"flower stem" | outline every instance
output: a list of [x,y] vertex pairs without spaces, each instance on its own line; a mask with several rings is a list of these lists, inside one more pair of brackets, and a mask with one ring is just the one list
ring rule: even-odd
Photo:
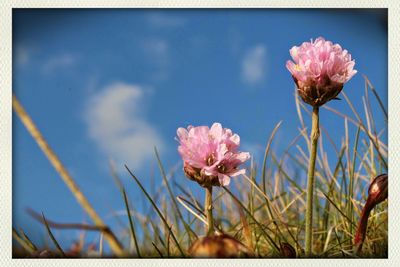
[[368,198],[367,201],[363,208],[358,226],[357,232],[356,232],[354,240],[355,250],[356,255],[360,254],[361,252],[364,240],[365,240],[368,222],[368,219],[371,211],[373,207],[371,203]]
[[306,223],[305,252],[307,257],[312,256],[312,237],[313,201],[313,195],[315,180],[315,167],[317,152],[318,139],[320,134],[319,127],[319,107],[314,105],[312,116],[312,128],[310,137],[311,141],[310,157],[309,161],[308,176],[307,193],[306,220],[305,225]]
[[213,215],[212,208],[213,210],[212,201],[212,186],[209,186],[205,188],[206,192],[205,199],[205,212],[207,219],[208,227],[206,228],[207,232],[207,235],[212,235],[214,232],[214,224]]

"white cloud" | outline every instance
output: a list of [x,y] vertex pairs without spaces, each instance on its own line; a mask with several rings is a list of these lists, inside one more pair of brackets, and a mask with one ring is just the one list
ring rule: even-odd
[[78,58],[77,56],[70,54],[61,54],[63,55],[59,55],[52,57],[45,62],[42,66],[42,72],[46,74],[48,74],[55,71],[56,70],[61,69],[72,66],[77,62]]
[[244,82],[250,85],[255,85],[260,83],[264,81],[266,72],[266,46],[259,44],[246,51],[242,63],[242,78]]
[[167,15],[163,14],[156,12],[158,13],[152,13],[147,16],[147,20],[150,25],[156,28],[174,28],[184,26],[185,22],[183,19],[175,16]]
[[143,102],[144,92],[142,87],[123,83],[114,83],[92,96],[88,101],[85,115],[90,138],[94,140],[106,157],[116,160],[118,164],[127,164],[133,168],[140,168],[148,160],[154,158],[154,145],[161,151],[164,145],[160,135],[157,131],[143,116]]

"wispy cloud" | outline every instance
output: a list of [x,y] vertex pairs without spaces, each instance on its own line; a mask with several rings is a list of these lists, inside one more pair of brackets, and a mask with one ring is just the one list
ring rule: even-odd
[[44,74],[48,74],[57,70],[66,68],[74,65],[78,61],[78,57],[77,56],[72,54],[67,53],[65,54],[57,55],[50,58],[42,65],[42,71]]
[[246,83],[250,85],[256,85],[261,83],[264,81],[266,72],[266,53],[267,51],[265,45],[259,44],[247,50],[243,58],[242,65],[242,80]]
[[237,28],[232,27],[230,28],[229,28],[226,34],[227,34],[227,39],[226,37],[227,45],[228,47],[233,56],[238,56],[241,51],[241,49],[243,45],[244,38],[243,35]]
[[163,81],[169,78],[170,56],[170,49],[168,41],[164,39],[156,38],[149,38],[142,41],[142,49],[145,54],[147,58],[147,62],[152,66],[153,70],[151,75],[154,81]]
[[14,52],[14,59],[17,65],[22,66],[26,65],[29,62],[31,55],[29,48],[21,45],[17,45]]
[[167,41],[163,39],[153,38],[148,38],[150,39],[145,39],[142,43],[142,47],[144,51],[150,59],[160,65],[164,65],[168,64],[169,60],[169,45]]
[[90,138],[94,140],[106,157],[113,159],[120,164],[126,163],[133,168],[140,168],[149,159],[153,158],[154,154],[153,149],[155,146],[162,151],[164,144],[160,135],[152,124],[146,120],[142,112],[143,108],[144,92],[142,87],[134,85],[122,83],[113,83],[94,95],[89,99],[85,113],[86,121]]
[[185,25],[185,20],[181,18],[174,16],[169,15],[160,13],[156,12],[158,13],[152,13],[147,16],[147,20],[150,26],[157,28],[164,28],[162,29],[169,28],[174,28],[181,27]]

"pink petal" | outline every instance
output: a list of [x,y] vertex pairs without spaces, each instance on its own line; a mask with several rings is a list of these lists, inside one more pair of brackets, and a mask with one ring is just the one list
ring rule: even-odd
[[230,177],[228,175],[222,174],[219,173],[218,175],[219,183],[222,185],[220,186],[225,186],[229,185],[230,181]]
[[181,128],[181,127],[177,129],[177,135],[180,140],[186,139],[188,135],[188,131],[184,128]]
[[223,133],[223,129],[220,123],[214,123],[211,128],[209,132],[210,135],[217,139],[220,139],[222,137]]
[[238,170],[234,172],[230,173],[231,178],[232,177],[235,177],[239,175],[243,175],[247,172],[246,171],[245,169],[242,169]]

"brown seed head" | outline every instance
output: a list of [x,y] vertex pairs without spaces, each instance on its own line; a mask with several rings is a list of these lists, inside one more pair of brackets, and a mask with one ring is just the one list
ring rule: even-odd
[[203,237],[196,240],[193,244],[189,249],[189,253],[192,257],[201,258],[227,258],[250,257],[254,254],[244,244],[230,236],[226,234],[216,235]]

